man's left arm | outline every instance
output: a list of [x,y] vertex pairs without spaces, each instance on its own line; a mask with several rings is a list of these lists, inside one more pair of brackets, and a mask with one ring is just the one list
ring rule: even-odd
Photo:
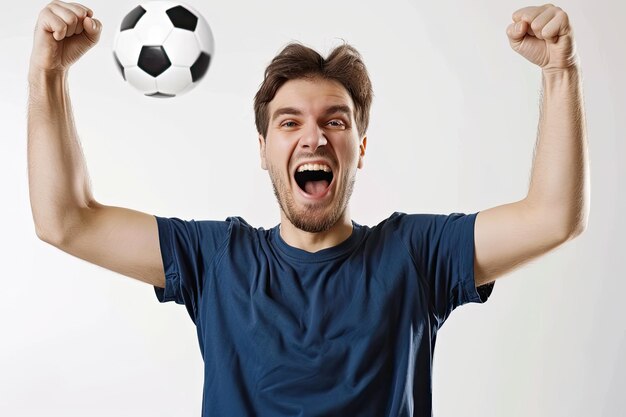
[[587,141],[580,69],[572,32],[567,14],[559,8],[549,4],[544,6],[523,8],[513,13],[513,23],[506,29],[512,49],[542,68],[543,94],[538,132],[529,190],[526,199],[478,212],[475,225],[475,255],[474,270],[476,287],[490,282],[531,260],[551,250],[578,235],[586,228],[589,212],[590,192]]

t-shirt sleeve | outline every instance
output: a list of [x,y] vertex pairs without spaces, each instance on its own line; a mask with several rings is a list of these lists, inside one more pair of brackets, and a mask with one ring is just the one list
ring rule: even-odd
[[474,267],[475,245],[474,234],[475,220],[478,213],[467,214],[461,213],[453,213],[448,215],[440,214],[414,214],[405,216],[403,229],[408,232],[409,249],[414,257],[418,272],[428,288],[431,309],[439,321],[439,325],[443,324],[451,312],[457,307],[470,302],[483,303],[489,298],[494,286],[494,282],[475,288]]
[[176,303],[185,305],[191,317],[195,321],[197,306],[204,283],[205,272],[222,247],[226,243],[229,226],[229,221],[206,221],[184,220],[175,217],[169,218],[154,216],[157,221],[161,254],[165,275],[165,288],[154,287],[157,299],[161,302],[175,301]]

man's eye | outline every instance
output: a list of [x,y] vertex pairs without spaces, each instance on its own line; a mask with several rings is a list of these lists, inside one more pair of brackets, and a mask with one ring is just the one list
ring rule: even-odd
[[340,120],[333,120],[328,123],[335,127],[339,127],[344,126],[344,123]]
[[283,123],[282,122],[281,126],[286,127],[293,127],[295,126],[295,122],[293,121],[287,121]]

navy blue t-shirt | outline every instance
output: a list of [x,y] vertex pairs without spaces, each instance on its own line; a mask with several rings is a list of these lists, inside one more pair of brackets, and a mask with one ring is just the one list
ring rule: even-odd
[[431,372],[437,331],[455,307],[471,302],[485,303],[493,288],[493,283],[476,289],[474,281],[474,227],[476,214],[455,213],[447,215],[395,213],[373,228],[354,223],[351,236],[339,245],[312,253],[288,245],[280,236],[279,225],[270,229],[254,228],[237,216],[223,221],[190,221],[156,216],[166,281],[165,288],[154,287],[159,301],[174,301],[185,306],[196,326],[199,343],[205,366],[202,417],[287,416],[432,417]]

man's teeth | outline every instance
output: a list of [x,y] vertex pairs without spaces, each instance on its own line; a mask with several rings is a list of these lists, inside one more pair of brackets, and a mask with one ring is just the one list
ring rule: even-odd
[[331,168],[329,166],[321,164],[302,164],[297,170],[297,172],[310,171],[317,171],[321,170],[325,172],[331,172]]

